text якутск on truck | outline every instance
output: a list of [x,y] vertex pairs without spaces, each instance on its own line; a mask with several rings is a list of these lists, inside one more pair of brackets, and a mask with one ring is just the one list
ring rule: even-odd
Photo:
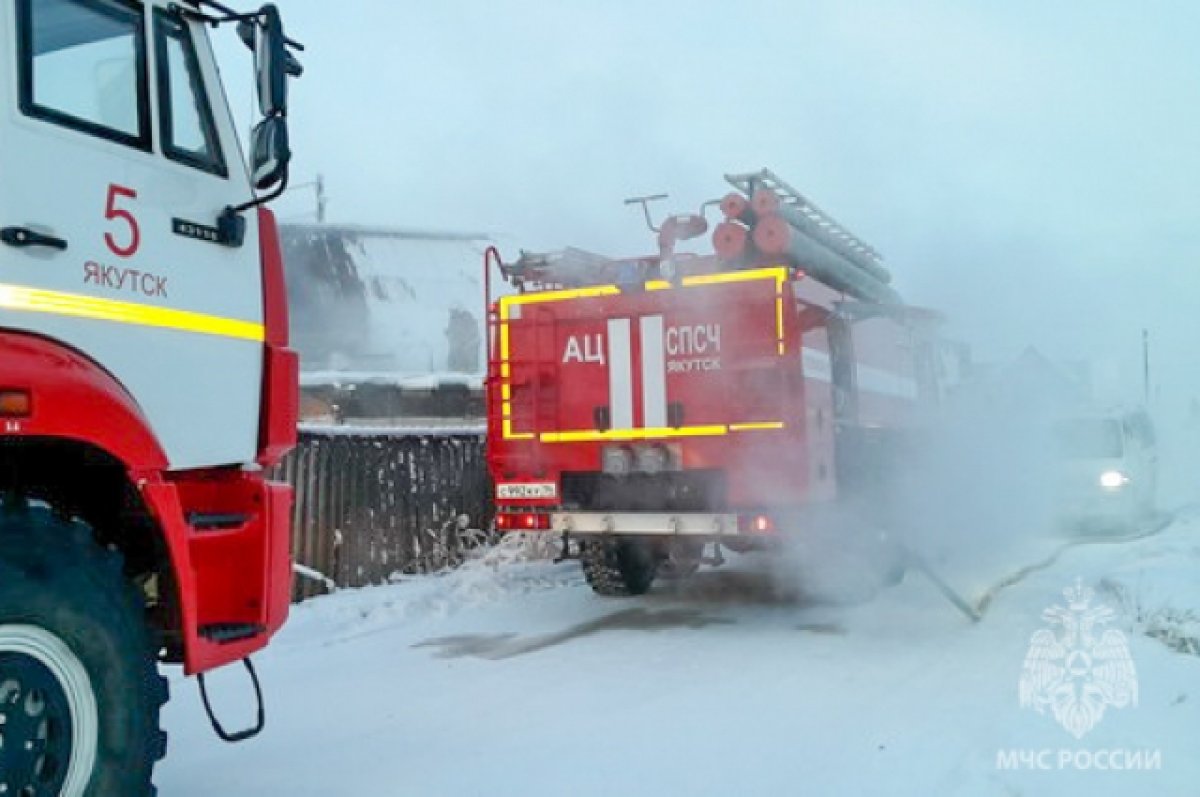
[[[158,662],[181,663],[189,675],[243,660],[264,645],[286,618],[290,593],[290,489],[263,476],[295,444],[297,361],[289,349],[286,299],[276,222],[264,205],[287,185],[287,83],[302,71],[273,4],[245,15],[210,0],[12,0],[0,10],[0,790],[9,795],[95,795],[127,797],[152,793],[151,770],[166,748],[158,717],[168,692]],[[253,50],[260,113],[246,164],[207,35],[226,26]]]
[[[702,213],[670,216],[659,226],[657,255],[613,260],[571,248],[551,255],[526,254],[499,269],[513,289],[489,303],[488,450],[499,529],[553,532],[576,542],[586,576],[597,593],[620,595],[643,593],[659,573],[687,574],[696,568],[709,544],[740,551],[776,545],[782,531],[803,533],[832,509],[867,519],[886,512],[888,491],[906,448],[949,383],[952,347],[936,335],[937,315],[901,302],[878,255],[770,171],[727,177],[736,188],[719,203],[726,219],[713,230],[714,256],[677,253],[677,242],[700,236],[709,228]],[[484,265],[488,272],[499,257],[493,250]]]

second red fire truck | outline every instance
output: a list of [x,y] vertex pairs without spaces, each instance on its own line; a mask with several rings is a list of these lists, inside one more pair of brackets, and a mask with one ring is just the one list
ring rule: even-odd
[[522,257],[499,268],[514,290],[489,304],[490,330],[488,460],[494,482],[498,529],[553,532],[578,542],[584,571],[595,592],[611,595],[642,594],[662,569],[693,571],[709,543],[740,551],[762,546],[783,530],[801,529],[814,508],[853,505],[886,511],[887,492],[909,442],[944,388],[936,315],[901,302],[878,255],[770,171],[726,177],[736,189],[719,203],[726,219],[712,233],[715,255],[697,256],[676,252],[677,242],[708,232],[703,214],[670,216],[657,228],[659,253],[645,258],[607,259],[576,250]]

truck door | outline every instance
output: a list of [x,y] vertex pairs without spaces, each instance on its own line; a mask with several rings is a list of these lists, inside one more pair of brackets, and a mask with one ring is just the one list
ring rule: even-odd
[[834,415],[837,426],[851,426],[857,423],[858,415],[858,402],[855,365],[855,358],[850,327],[844,318],[836,314],[830,314],[828,321],[828,340],[833,391]]
[[[808,327],[802,334],[801,371],[803,382],[803,401],[809,497],[813,500],[830,500],[835,497],[837,487],[835,469],[836,462],[835,399],[829,329],[822,320],[821,324]],[[823,320],[828,318],[828,314],[820,313]]]
[[16,0],[0,9],[0,100],[0,240],[0,327],[29,330],[78,348],[115,376],[140,404],[174,468],[252,461],[257,437],[262,359],[262,301],[257,232],[252,213],[241,246],[218,243],[215,222],[222,209],[248,200],[249,190],[235,132],[220,90],[215,63],[201,26],[184,20],[171,5],[120,0]]
[[834,422],[835,474],[839,495],[852,496],[860,493],[869,481],[870,455],[863,431],[859,426],[859,410],[856,362],[851,327],[847,320],[835,312],[829,316],[828,327]]

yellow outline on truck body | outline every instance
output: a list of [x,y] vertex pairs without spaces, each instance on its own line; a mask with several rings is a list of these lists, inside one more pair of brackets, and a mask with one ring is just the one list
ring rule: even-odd
[[[511,306],[620,295],[622,291],[616,284],[567,289],[503,296],[498,299],[499,312],[500,383],[502,404],[502,437],[506,440],[538,440],[545,443],[619,441],[687,437],[711,437],[736,432],[785,428],[782,421],[675,427],[596,430],[573,430],[537,433],[513,431],[511,402],[512,398],[509,327]],[[784,286],[789,278],[789,269],[783,265],[685,277],[679,287],[685,288],[773,279],[776,284],[776,337],[778,355],[785,355],[784,302]],[[673,290],[677,287],[667,280],[649,280],[642,285],[645,291]]]

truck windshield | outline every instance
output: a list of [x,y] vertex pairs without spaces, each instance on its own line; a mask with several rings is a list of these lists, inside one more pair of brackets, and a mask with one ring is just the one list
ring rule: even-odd
[[1083,459],[1090,458],[1116,458],[1124,455],[1119,422],[1108,419],[1077,419],[1058,423],[1055,434],[1060,453],[1069,458]]

